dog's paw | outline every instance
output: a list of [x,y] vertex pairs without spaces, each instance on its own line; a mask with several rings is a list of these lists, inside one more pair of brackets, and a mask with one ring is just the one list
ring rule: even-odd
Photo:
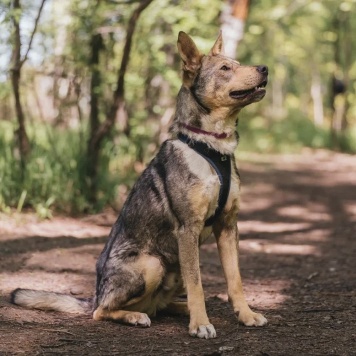
[[191,336],[195,337],[208,339],[217,337],[216,336],[216,332],[214,326],[211,324],[207,324],[209,325],[200,325],[195,328],[190,328],[189,333]]
[[267,320],[262,314],[253,312],[250,310],[247,312],[240,312],[238,316],[238,321],[247,326],[262,326],[267,324]]
[[131,312],[125,316],[125,322],[128,324],[136,326],[146,327],[150,327],[151,323],[151,321],[147,314],[138,312]]

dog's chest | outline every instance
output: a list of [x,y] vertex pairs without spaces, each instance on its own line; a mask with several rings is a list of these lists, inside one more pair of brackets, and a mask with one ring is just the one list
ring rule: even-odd
[[195,187],[194,191],[196,195],[193,199],[194,199],[202,205],[202,210],[205,210],[206,215],[209,216],[213,215],[216,209],[218,203],[218,199],[220,187],[219,179],[216,173],[205,159],[196,152],[190,148],[184,143],[177,141],[176,143],[182,151],[187,166],[190,172],[199,179],[199,188]]
[[[188,168],[199,180],[199,189],[193,189],[196,194],[192,199],[196,202],[199,202],[200,208],[206,219],[214,215],[218,205],[220,187],[221,189],[220,181],[216,172],[207,161],[207,160],[183,143],[177,141],[177,144],[182,151]],[[238,207],[239,187],[239,179],[234,169],[231,169],[232,172],[230,189],[227,201],[223,210],[223,214],[228,213],[233,210],[237,212]],[[200,239],[202,241],[206,239],[211,233],[211,228],[207,227],[202,231]]]

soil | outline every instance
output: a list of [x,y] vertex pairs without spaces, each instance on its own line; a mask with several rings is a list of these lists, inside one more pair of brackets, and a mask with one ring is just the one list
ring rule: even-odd
[[24,287],[69,293],[82,297],[91,296],[95,281],[95,261],[101,250],[116,216],[110,212],[78,219],[60,216],[42,222],[31,214],[0,215],[0,355],[261,355],[356,355],[356,157],[325,151],[305,151],[299,155],[257,156],[241,157],[242,196],[239,228],[241,237],[240,246],[240,263],[246,296],[252,308],[265,314],[269,322],[265,327],[247,327],[239,325],[227,301],[226,287],[215,243],[211,240],[201,248],[201,268],[208,314],[217,331],[217,339],[203,340],[191,338],[187,333],[188,318],[161,314],[153,319],[150,328],[131,327],[109,322],[95,322],[89,317],[22,309],[9,303],[9,292],[16,287]]

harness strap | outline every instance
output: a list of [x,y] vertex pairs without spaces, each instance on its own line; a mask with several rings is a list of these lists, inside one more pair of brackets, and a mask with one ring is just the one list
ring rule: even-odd
[[186,135],[179,133],[178,138],[181,142],[185,143],[191,148],[208,161],[209,164],[213,167],[217,174],[220,182],[220,188],[218,202],[218,206],[215,211],[214,215],[210,216],[205,222],[205,226],[211,226],[220,215],[225,207],[228,197],[230,189],[231,179],[231,157],[228,155],[224,155],[217,151],[208,147],[208,145],[202,142],[193,140]]

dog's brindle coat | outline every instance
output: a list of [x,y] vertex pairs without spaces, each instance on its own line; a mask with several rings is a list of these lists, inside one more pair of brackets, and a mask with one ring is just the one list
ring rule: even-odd
[[[180,32],[178,40],[178,48],[183,64],[183,85],[178,95],[177,108],[171,131],[174,137],[179,133],[187,135],[191,140],[205,143],[214,150],[232,157],[232,173],[230,191],[224,210],[211,227],[205,227],[205,222],[216,210],[220,186],[217,175],[207,161],[186,144],[174,138],[164,142],[158,153],[135,184],[110,234],[109,239],[97,262],[96,294],[94,300],[82,300],[56,293],[21,289],[14,290],[11,300],[16,304],[28,307],[82,313],[88,312],[92,307],[94,320],[107,319],[142,326],[151,326],[149,316],[154,316],[158,310],[167,309],[174,313],[190,313],[189,334],[202,338],[214,338],[216,333],[207,316],[199,266],[199,245],[213,232],[216,238],[219,254],[227,283],[229,299],[240,322],[246,325],[262,326],[268,322],[261,314],[252,312],[245,299],[239,270],[237,217],[239,205],[239,179],[234,159],[234,151],[237,145],[237,136],[235,132],[237,113],[245,106],[264,98],[268,72],[266,66],[242,66],[237,62],[224,56],[221,34],[208,55],[201,55],[193,41],[187,34]],[[173,301],[186,287],[187,303]]]

